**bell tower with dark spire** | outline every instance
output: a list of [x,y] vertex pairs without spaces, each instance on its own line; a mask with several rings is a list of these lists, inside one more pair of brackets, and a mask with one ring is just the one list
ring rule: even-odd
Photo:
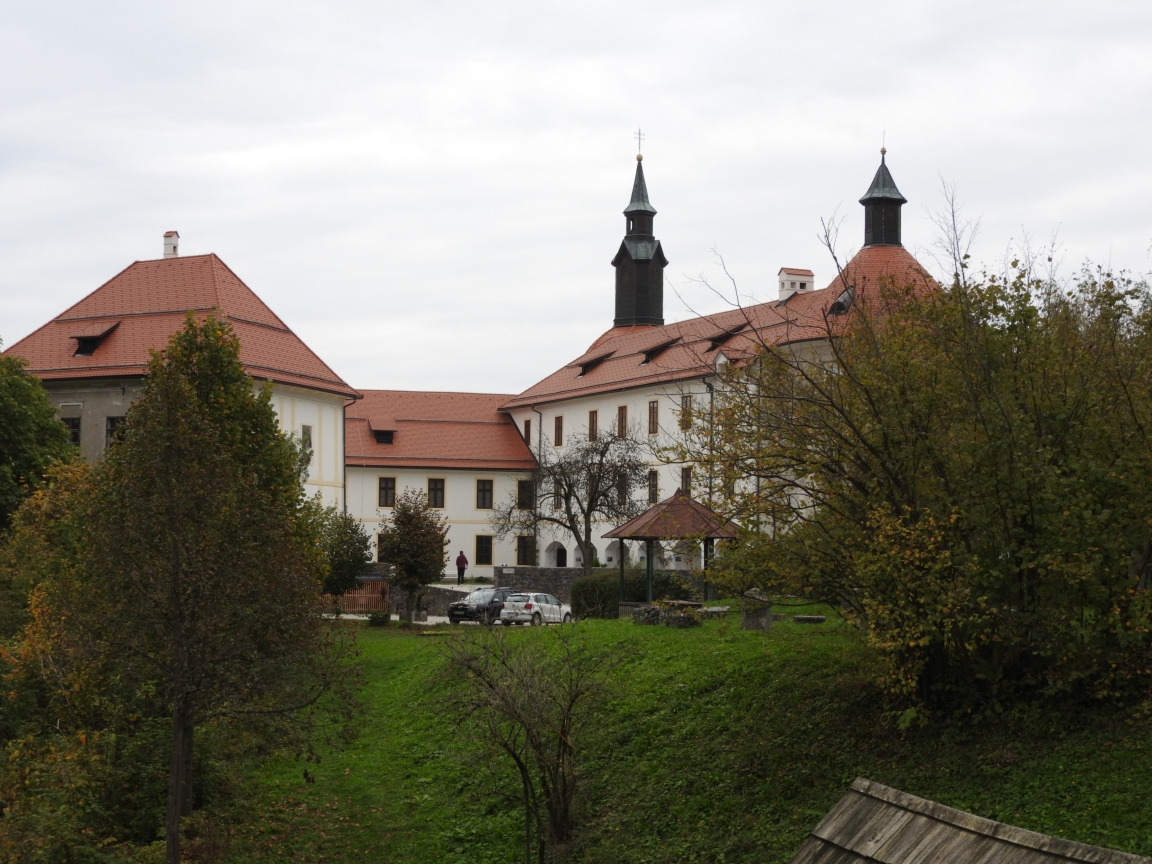
[[663,253],[660,241],[653,235],[653,221],[657,211],[649,202],[642,162],[643,156],[638,154],[634,184],[630,203],[624,212],[626,219],[626,235],[612,263],[616,271],[615,306],[614,326],[663,325],[663,271],[668,262]]
[[865,208],[865,246],[888,245],[901,246],[901,207],[906,201],[897,188],[885,162],[886,148],[881,147],[882,161],[867,192],[859,201]]

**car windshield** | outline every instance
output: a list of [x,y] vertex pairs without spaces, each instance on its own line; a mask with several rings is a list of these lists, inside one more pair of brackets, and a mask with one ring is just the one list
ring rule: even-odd
[[526,602],[530,599],[529,595],[523,594],[513,594],[508,597],[508,601],[520,603]]
[[467,597],[466,601],[473,604],[485,603],[489,601],[494,593],[493,589],[482,589],[471,592]]

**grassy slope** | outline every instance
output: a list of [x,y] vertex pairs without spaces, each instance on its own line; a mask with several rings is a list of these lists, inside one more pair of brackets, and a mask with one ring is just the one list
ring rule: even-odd
[[[1146,727],[1100,716],[1038,720],[1023,731],[897,733],[879,723],[876,697],[861,677],[868,657],[853,635],[838,625],[778,625],[771,634],[740,632],[734,620],[685,631],[604,620],[580,624],[606,645],[628,639],[640,653],[618,676],[620,697],[606,718],[604,733],[586,746],[587,815],[575,860],[593,862],[786,861],[855,776],[863,776],[982,815],[1073,839],[1152,856],[1152,738]],[[261,814],[240,828],[235,860],[516,861],[521,826],[514,781],[504,770],[489,771],[435,707],[436,638],[365,629],[362,644],[369,680],[364,734],[352,749],[325,757],[314,784],[302,783],[302,765],[285,760],[268,765],[249,783],[249,812]]]

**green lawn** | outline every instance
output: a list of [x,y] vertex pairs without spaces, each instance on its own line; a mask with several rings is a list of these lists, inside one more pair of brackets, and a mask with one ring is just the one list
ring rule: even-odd
[[[772,633],[741,632],[736,617],[687,630],[637,626],[625,621],[586,621],[578,625],[606,647],[629,643],[636,657],[614,675],[618,697],[604,717],[604,732],[585,745],[586,814],[574,860],[584,862],[785,862],[855,777],[862,776],[981,815],[1077,840],[1152,856],[1152,739],[1147,722],[1096,713],[1079,717],[1040,717],[1023,729],[896,731],[881,721],[879,699],[863,677],[869,656],[854,634],[836,620],[818,626],[778,623]],[[360,636],[368,683],[362,735],[349,750],[327,753],[318,767],[280,759],[264,766],[242,784],[231,858],[238,861],[514,862],[523,849],[517,784],[503,765],[493,769],[437,708],[438,637],[367,627]],[[538,630],[523,628],[512,638],[537,638]],[[316,782],[302,782],[305,766]]]

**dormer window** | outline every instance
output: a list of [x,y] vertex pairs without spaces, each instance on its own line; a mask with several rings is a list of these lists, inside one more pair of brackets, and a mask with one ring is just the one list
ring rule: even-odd
[[101,337],[77,337],[77,347],[74,356],[91,356],[99,345],[101,341]]
[[853,285],[844,291],[829,308],[829,314],[836,316],[846,314],[851,307],[855,296],[855,289]]
[[390,445],[394,444],[394,431],[390,430],[374,430],[374,436],[377,444]]
[[73,356],[91,356],[112,331],[118,326],[119,321],[105,322],[90,323],[71,336],[78,343]]

